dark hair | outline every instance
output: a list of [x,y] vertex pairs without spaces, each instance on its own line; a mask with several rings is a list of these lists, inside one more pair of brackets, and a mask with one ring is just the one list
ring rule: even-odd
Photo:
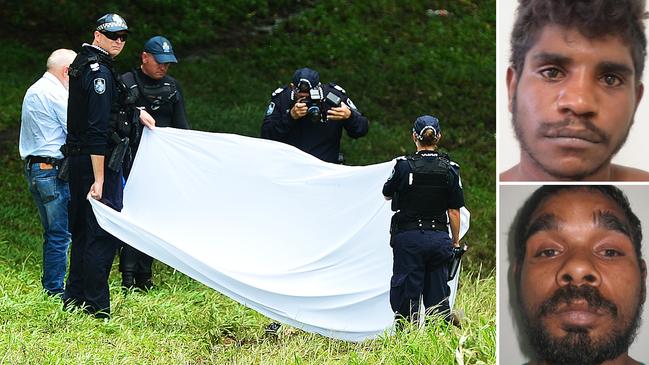
[[592,39],[609,35],[618,36],[631,48],[631,54],[636,72],[636,81],[641,79],[644,67],[646,52],[646,39],[643,21],[647,16],[645,9],[645,0],[519,0],[516,19],[511,36],[511,54],[510,63],[516,72],[517,76],[521,75],[526,54],[537,40],[545,25],[554,24],[578,30],[584,37]]
[[420,145],[425,147],[432,146],[436,145],[439,140],[439,135],[435,134],[435,133],[434,129],[427,129],[423,131],[422,139],[419,140]]
[[545,185],[536,190],[527,200],[519,211],[515,220],[513,228],[513,240],[512,240],[515,262],[520,268],[524,259],[526,252],[527,241],[529,237],[529,222],[532,215],[541,204],[549,198],[565,190],[593,190],[598,192],[615,202],[623,212],[625,217],[629,224],[629,234],[639,261],[642,257],[641,247],[642,237],[641,222],[631,209],[629,202],[623,192],[616,187],[611,185]]

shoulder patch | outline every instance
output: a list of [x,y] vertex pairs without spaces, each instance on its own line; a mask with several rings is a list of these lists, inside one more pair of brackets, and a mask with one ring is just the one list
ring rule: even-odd
[[344,90],[341,86],[340,86],[336,84],[332,84],[334,83],[330,84],[337,90],[345,94],[346,94],[345,88]]
[[271,96],[275,96],[280,93],[285,89],[281,87],[279,88],[278,88],[273,92]]
[[275,104],[274,102],[270,102],[266,111],[266,114],[264,115],[268,116],[272,114],[274,110],[275,106]]
[[94,89],[97,94],[102,94],[105,92],[106,88],[106,84],[104,79],[102,78],[95,78],[93,82],[94,84]]
[[99,70],[100,66],[99,67],[99,63],[95,62],[96,63],[91,63],[90,66],[91,71],[95,72]]

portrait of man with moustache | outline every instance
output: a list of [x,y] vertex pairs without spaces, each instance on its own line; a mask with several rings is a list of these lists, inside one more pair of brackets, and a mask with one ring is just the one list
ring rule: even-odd
[[[645,90],[642,81],[647,43],[644,28],[646,13],[644,0],[520,0],[510,38],[511,52],[506,76],[507,108],[511,114],[511,126],[515,140],[508,136],[507,116],[500,115],[500,140],[499,163],[501,181],[649,181],[649,171],[611,162],[624,145],[631,133],[642,134],[646,123],[635,115]],[[648,149],[641,135],[633,135],[635,143],[627,143],[625,162],[629,161],[636,166],[649,167],[638,155],[647,153]],[[639,125],[632,130],[636,119]],[[512,6],[500,3],[500,7]]]
[[645,364],[649,358],[649,326],[640,327],[646,292],[647,269],[643,256],[641,217],[649,220],[649,186],[628,186],[624,188],[628,196],[614,185],[546,185],[536,189],[530,186],[501,186],[501,222],[500,251],[499,364],[546,364],[594,365]]

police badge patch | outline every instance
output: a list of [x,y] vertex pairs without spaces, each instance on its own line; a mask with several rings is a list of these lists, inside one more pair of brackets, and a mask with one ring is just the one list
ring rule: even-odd
[[104,93],[106,89],[105,80],[102,78],[97,78],[95,79],[94,80],[94,89],[97,94],[102,94]]
[[276,103],[272,102],[268,105],[268,107],[266,111],[266,116],[268,116],[272,114],[274,110],[275,106],[275,104]]

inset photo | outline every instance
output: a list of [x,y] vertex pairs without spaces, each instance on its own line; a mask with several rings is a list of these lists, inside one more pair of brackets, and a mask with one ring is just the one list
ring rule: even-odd
[[499,364],[600,364],[609,361],[627,364],[646,363],[649,358],[649,325],[641,319],[649,314],[644,305],[646,298],[647,272],[646,258],[649,252],[642,238],[649,233],[649,186],[579,185],[510,186],[502,184],[500,191],[499,309]]
[[533,0],[498,2],[498,67],[497,71],[498,109],[498,172],[500,181],[649,181],[649,162],[646,158],[647,148],[644,137],[649,135],[649,124],[642,122],[649,117],[649,108],[644,91],[646,55],[646,15],[645,1],[633,0],[562,1]]

